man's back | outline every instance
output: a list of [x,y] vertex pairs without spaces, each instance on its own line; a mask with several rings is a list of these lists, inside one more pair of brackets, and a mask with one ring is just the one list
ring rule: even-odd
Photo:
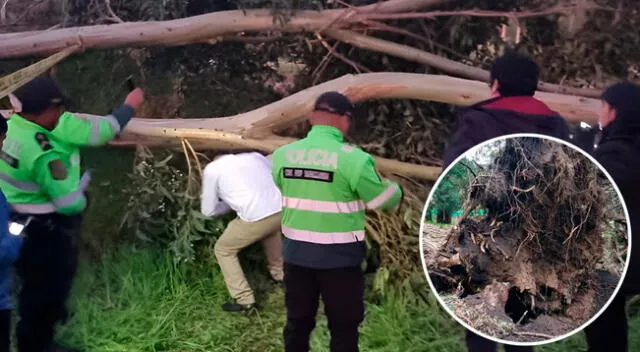
[[[637,180],[640,180],[640,124],[619,126],[617,124],[605,130],[604,136],[595,151],[594,156],[609,173],[620,190],[625,202],[631,221],[632,234],[640,228],[640,184]],[[623,292],[636,294],[640,292],[640,270],[635,270],[635,266],[640,262],[640,241],[634,239],[632,243],[631,256],[631,263],[622,288]],[[621,217],[625,214],[619,214]]]
[[214,172],[217,185],[217,196],[237,212],[240,218],[246,221],[255,221],[280,211],[281,207],[281,197],[280,192],[273,182],[271,174],[271,165],[265,157],[258,153],[244,153],[232,155],[225,155],[211,163],[205,169],[205,173]]
[[356,147],[344,144],[342,133],[334,127],[318,125],[313,127],[306,138],[280,148],[273,154],[273,178],[283,194],[282,229],[286,237],[284,257],[285,262],[300,266],[322,269],[360,266],[365,251],[364,238],[365,208],[387,209],[396,205],[402,196],[399,186],[395,183],[380,179],[376,172],[373,157]]
[[568,126],[562,117],[550,109],[542,102],[532,97],[525,96],[501,97],[482,102],[462,110],[458,114],[459,118],[458,127],[445,153],[443,164],[444,169],[459,156],[468,150],[481,143],[490,139],[510,134],[523,133],[534,133],[568,140],[569,134]]

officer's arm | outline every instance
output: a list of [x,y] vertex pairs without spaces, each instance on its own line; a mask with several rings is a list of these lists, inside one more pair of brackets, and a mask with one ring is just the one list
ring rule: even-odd
[[228,205],[219,198],[218,185],[218,166],[213,162],[206,166],[203,172],[202,181],[201,209],[201,213],[206,216],[217,216],[228,212],[232,210]]
[[35,161],[32,172],[36,181],[40,186],[43,192],[47,193],[58,213],[66,215],[72,215],[82,213],[87,206],[87,201],[83,191],[79,187],[77,180],[74,181],[69,172],[60,155],[53,150],[51,150],[41,156]]
[[391,209],[397,205],[401,201],[403,194],[401,187],[398,183],[387,180],[382,180],[379,176],[375,168],[374,160],[371,156],[367,156],[367,159],[363,166],[359,179],[357,181],[355,189],[360,198],[365,202],[368,209],[379,209],[386,210]]
[[125,104],[113,111],[112,114],[105,116],[87,116],[79,117],[69,112],[65,112],[61,117],[56,127],[52,132],[53,135],[60,139],[78,146],[101,146],[106,144],[115,138],[118,133],[122,130],[134,115],[135,110],[130,106]]

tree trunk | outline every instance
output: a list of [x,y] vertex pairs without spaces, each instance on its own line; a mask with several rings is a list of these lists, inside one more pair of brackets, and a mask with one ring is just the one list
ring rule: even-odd
[[176,46],[207,41],[223,35],[244,32],[280,31],[284,32],[315,31],[330,25],[337,25],[349,23],[354,14],[406,12],[450,2],[452,0],[390,0],[381,3],[359,7],[318,11],[298,11],[290,21],[281,25],[269,9],[258,9],[223,11],[168,21],[131,22],[108,25],[100,25],[76,27],[44,31],[35,31],[4,34],[0,35],[0,59],[51,54],[75,44],[81,44],[83,48],[90,49],[141,46]]
[[449,211],[445,210],[439,210],[437,216],[437,222],[443,224],[450,224],[451,222],[451,215]]

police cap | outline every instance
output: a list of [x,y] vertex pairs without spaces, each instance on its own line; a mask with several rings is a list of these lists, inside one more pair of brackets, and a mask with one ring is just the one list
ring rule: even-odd
[[351,118],[353,117],[354,107],[350,100],[345,96],[337,92],[326,92],[319,96],[317,100],[314,107],[314,111],[323,111],[334,114],[341,115],[345,115]]
[[64,106],[69,108],[71,104],[70,99],[65,95],[52,77],[48,76],[41,76],[36,78],[14,91],[13,94],[20,104],[20,112],[30,114],[37,114],[42,112],[52,106]]

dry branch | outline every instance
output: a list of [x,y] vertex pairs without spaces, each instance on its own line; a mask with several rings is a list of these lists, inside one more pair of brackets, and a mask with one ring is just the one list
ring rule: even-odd
[[0,78],[0,100],[23,85],[27,83],[39,75],[42,74],[50,69],[70,55],[74,53],[78,48],[77,44],[76,46],[72,46],[60,52],[13,73],[4,77]]
[[[365,16],[370,19],[405,19],[428,18],[458,16],[481,17],[527,18],[538,17],[552,15],[569,15],[575,10],[575,6],[555,6],[544,10],[538,11],[526,11],[516,12],[498,11],[476,10],[442,11],[437,11],[410,13],[378,14],[372,14]],[[597,5],[591,5],[582,10],[598,10],[615,11],[615,9],[608,8]]]

